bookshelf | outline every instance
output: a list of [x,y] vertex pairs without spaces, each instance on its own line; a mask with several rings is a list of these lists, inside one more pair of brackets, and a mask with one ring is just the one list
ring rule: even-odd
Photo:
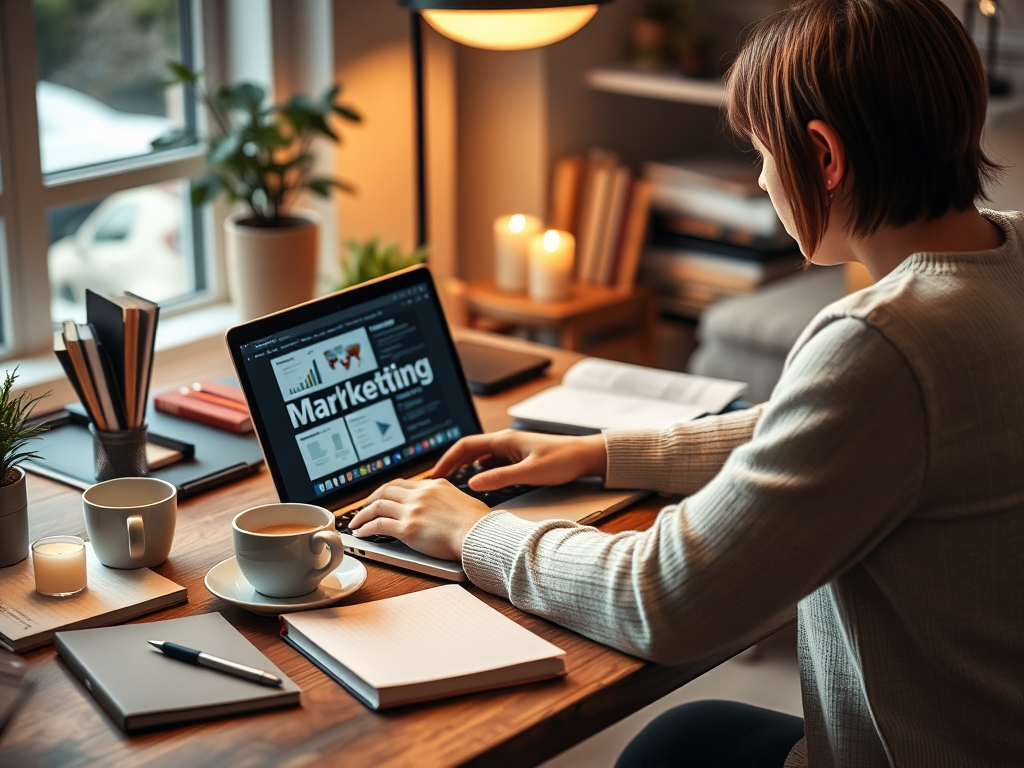
[[585,76],[585,82],[592,89],[607,92],[715,107],[721,107],[725,91],[720,79],[701,79],[689,78],[678,74],[661,72],[647,72],[624,67],[590,69]]

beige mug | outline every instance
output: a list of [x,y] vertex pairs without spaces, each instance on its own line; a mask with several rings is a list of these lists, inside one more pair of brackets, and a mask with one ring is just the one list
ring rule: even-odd
[[316,590],[322,580],[339,566],[344,556],[344,546],[340,535],[335,529],[335,516],[329,511],[319,506],[297,503],[273,503],[250,508],[236,515],[232,521],[233,539],[237,562],[242,573],[255,590],[266,596],[283,598],[300,596]]
[[177,488],[170,483],[156,478],[125,477],[108,480],[89,487],[82,495],[83,511],[87,532],[95,553],[100,562],[109,567],[128,569],[157,566],[166,560],[172,547],[176,521]]

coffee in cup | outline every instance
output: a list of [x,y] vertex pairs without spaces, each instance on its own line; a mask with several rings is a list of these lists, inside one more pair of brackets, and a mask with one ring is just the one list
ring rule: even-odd
[[155,478],[126,477],[111,479],[91,486],[82,494],[83,510],[87,532],[98,560],[108,567],[127,569],[158,566],[166,560],[172,547],[176,521],[177,488],[171,483]]
[[253,532],[266,535],[282,535],[312,532],[318,529],[316,526],[309,526],[304,524],[287,523],[271,525]]
[[344,547],[340,534],[334,529],[335,519],[333,513],[321,507],[297,503],[273,503],[248,509],[236,515],[232,522],[234,548],[238,565],[246,579],[258,593],[271,597],[285,598],[300,596],[316,590],[322,580],[339,566],[344,556]]

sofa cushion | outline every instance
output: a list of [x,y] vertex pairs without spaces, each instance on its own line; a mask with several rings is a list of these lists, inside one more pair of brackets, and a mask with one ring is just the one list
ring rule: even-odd
[[808,272],[774,282],[760,288],[751,294],[729,298],[711,306],[702,313],[697,332],[697,339],[702,343],[714,341],[785,357],[802,331],[820,310],[845,295],[845,272],[843,268],[825,267],[812,267]]

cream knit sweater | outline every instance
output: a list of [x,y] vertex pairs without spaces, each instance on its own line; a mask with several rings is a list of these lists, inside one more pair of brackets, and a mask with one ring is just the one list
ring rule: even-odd
[[472,582],[533,612],[629,653],[668,664],[704,655],[797,603],[807,756],[811,766],[958,768],[1024,764],[1024,214],[984,213],[1006,233],[1003,247],[982,253],[916,253],[878,283],[823,309],[797,341],[770,402],[760,408],[650,432],[607,432],[607,485],[692,495],[662,510],[651,530],[612,535],[565,521],[530,524],[501,511],[487,515],[472,529],[464,544],[463,563]]

